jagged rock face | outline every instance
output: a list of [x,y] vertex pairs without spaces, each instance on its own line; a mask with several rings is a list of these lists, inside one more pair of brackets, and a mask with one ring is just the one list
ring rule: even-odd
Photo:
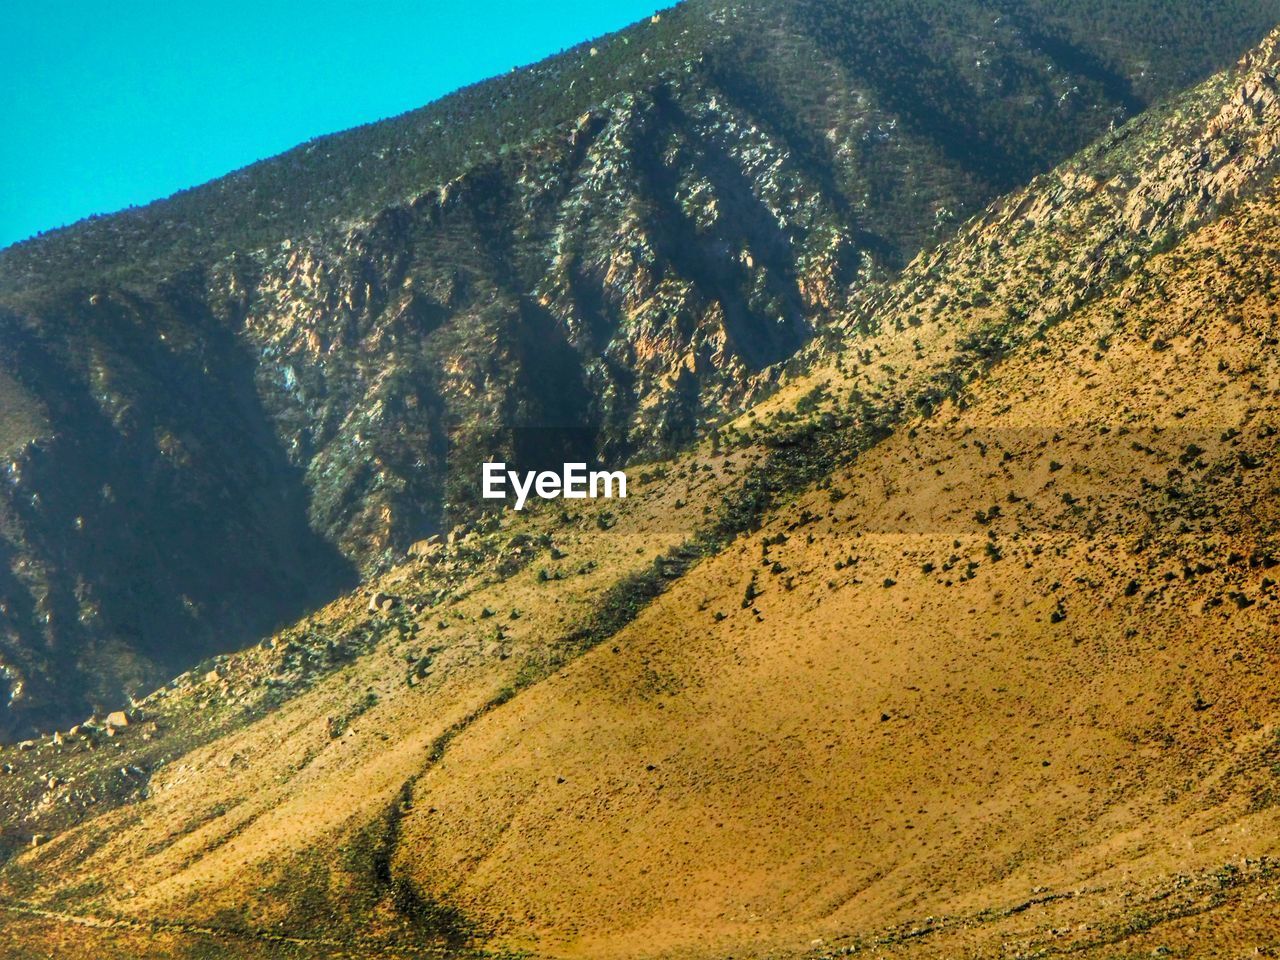
[[357,563],[368,564],[436,529],[446,501],[463,510],[483,459],[521,457],[525,431],[561,430],[564,456],[618,459],[639,451],[671,447],[743,400],[820,328],[869,261],[841,226],[832,205],[791,159],[788,149],[703,89],[664,85],[649,95],[621,98],[532,149],[470,172],[339,236],[288,242],[251,260],[222,264],[209,278],[209,299],[259,359],[255,379],[288,457],[306,475],[315,527]]
[[[640,451],[669,449],[748,397],[824,323],[872,263],[842,227],[831,202],[779,142],[703,86],[677,81],[603,106],[540,142],[339,232],[300,238],[198,269],[148,290],[101,289],[60,295],[7,319],[3,339],[23,388],[50,403],[48,438],[23,450],[5,496],[4,528],[19,565],[7,594],[35,601],[4,609],[14,702],[56,700],[54,677],[84,671],[101,679],[77,708],[101,701],[117,686],[136,687],[227,641],[244,642],[352,576],[402,552],[410,543],[473,513],[481,461],[619,460]],[[182,637],[171,652],[159,638]]]
[[[917,13],[938,20],[928,42],[966,68],[961,94],[884,70],[932,50],[859,52],[829,29],[823,4],[691,6],[604,48],[613,68],[637,82],[517,136],[437,180],[418,180],[389,200],[366,168],[410,181],[401,169],[441,170],[414,152],[443,128],[427,116],[318,143],[162,205],[75,228],[8,253],[0,265],[0,450],[7,464],[0,499],[0,695],[10,701],[0,735],[109,705],[206,655],[245,643],[474,509],[481,460],[612,460],[673,448],[769,388],[785,363],[912,256],[1009,183],[1132,111],[1133,96],[1114,96],[1085,56],[1042,51],[1033,35],[974,6],[954,18],[941,6]],[[519,79],[526,103],[547,103],[547,87],[591,84],[594,58],[570,54]],[[957,151],[963,129],[942,115],[967,98],[979,98],[1000,136]],[[1240,110],[1268,110],[1265,86],[1243,93]],[[382,136],[388,141],[346,168],[340,160]],[[693,38],[710,23],[716,39],[701,53]],[[346,177],[365,202],[343,205]],[[879,29],[877,17],[855,3],[862,26]],[[240,233],[239,215],[270,226]],[[489,85],[497,117],[504,87]],[[895,43],[916,41],[898,25]]]

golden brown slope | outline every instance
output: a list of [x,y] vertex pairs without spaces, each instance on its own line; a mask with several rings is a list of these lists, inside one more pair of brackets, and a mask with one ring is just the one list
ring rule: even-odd
[[[420,885],[504,924],[517,943],[593,956],[799,943],[913,919],[1011,905],[1042,891],[1083,892],[1069,912],[1075,923],[1092,916],[1106,899],[1176,871],[1198,871],[1278,851],[1280,715],[1270,680],[1280,645],[1275,563],[1280,551],[1273,438],[1280,420],[1275,250],[1260,242],[1280,226],[1271,203],[1200,234],[1128,290],[1095,304],[973,390],[964,412],[951,406],[867,454],[834,485],[846,498],[815,493],[772,521],[755,537],[694,571],[616,639],[474,726],[419,783],[398,853]],[[740,602],[753,581],[761,593],[748,610]]]
[[[396,956],[397,944],[426,945],[467,935],[469,918],[414,898],[388,867],[406,787],[446,746],[453,730],[502,703],[590,643],[602,610],[628,596],[613,586],[634,573],[644,585],[659,558],[703,519],[680,505],[697,492],[711,500],[741,466],[736,455],[718,459],[716,471],[641,480],[632,511],[588,506],[569,519],[550,509],[522,519],[516,528],[478,532],[394,572],[369,591],[347,598],[258,649],[188,676],[143,703],[147,732],[41,742],[34,749],[5,751],[12,773],[0,785],[7,821],[20,826],[20,838],[45,830],[55,837],[5,869],[6,903],[44,930],[44,910],[159,924],[175,934],[205,926],[225,932],[220,941],[272,950],[268,934],[325,942],[337,938],[363,956]],[[112,765],[143,777],[144,789],[112,797]],[[382,591],[399,600],[390,613],[369,610],[370,595]],[[666,571],[681,564],[675,554],[658,565]],[[6,927],[21,943],[28,934],[11,923]]]

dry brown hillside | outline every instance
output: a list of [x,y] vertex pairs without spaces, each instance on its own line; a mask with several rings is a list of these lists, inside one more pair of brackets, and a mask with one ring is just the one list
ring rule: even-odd
[[[418,883],[491,920],[523,946],[587,956],[736,951],[744,944],[801,948],[817,935],[842,946],[903,923],[940,929],[918,949],[992,951],[1012,936],[1051,953],[1150,938],[1141,928],[1225,901],[1273,904],[1276,882],[1263,858],[1280,853],[1280,712],[1273,682],[1280,646],[1275,441],[1280,415],[1274,251],[1264,242],[1280,224],[1268,203],[1203,232],[1152,266],[1144,279],[1091,306],[951,404],[889,439],[721,556],[697,568],[615,639],[475,725],[416,785],[414,811],[402,826],[401,862]],[[1276,944],[1280,926],[1241,932],[1243,946]],[[1236,955],[1223,930],[1214,933],[1223,955]],[[997,911],[1047,899],[1009,919]]]
[[478,525],[254,649],[206,664],[149,697],[111,737],[83,729],[3,751],[0,804],[15,853],[0,872],[0,944],[9,956],[128,957],[393,957],[474,952],[574,957],[799,957],[1266,956],[1280,946],[1280,700],[1273,683],[1280,655],[1280,306],[1280,207],[1271,170],[1280,115],[1271,43],[1230,72],[1125,129],[989,212],[850,318],[846,339],[829,343],[773,397],[673,462],[636,467],[629,501],[543,509]]

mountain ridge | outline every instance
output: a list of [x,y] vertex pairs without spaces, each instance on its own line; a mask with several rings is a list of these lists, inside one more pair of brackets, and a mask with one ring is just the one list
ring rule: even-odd
[[[158,216],[172,200],[187,201],[202,190],[224,206],[230,201],[229,193],[258,174],[267,174],[264,184],[245,183],[245,191],[287,193],[283,178],[296,177],[290,162],[331,145],[338,147],[334,171],[310,177],[330,187],[316,191],[312,199],[327,203],[346,194],[340,182],[359,172],[365,158],[343,156],[345,140],[358,142],[360,132],[392,131],[389,141],[372,144],[367,153],[381,160],[394,153],[412,162],[414,148],[395,139],[438,129],[446,121],[470,127],[473,118],[483,125],[491,112],[501,132],[487,132],[480,138],[486,148],[454,159],[428,160],[415,186],[382,194],[347,211],[320,214],[310,221],[312,227],[328,219],[359,219],[439,185],[496,154],[499,145],[511,146],[510,129],[521,124],[502,114],[502,103],[537,96],[554,102],[559,94],[545,90],[563,73],[597,66],[578,99],[553,110],[554,125],[566,123],[643,76],[641,86],[651,85],[663,68],[679,71],[734,34],[719,34],[729,22],[754,18],[777,21],[767,10],[810,12],[804,3],[781,5],[696,2],[658,10],[650,21],[576,46],[506,77],[480,81],[423,108],[315,140],[164,200],[55,230],[0,250],[0,291],[10,294],[32,281],[20,279],[24,271],[41,283],[37,265],[39,248],[51,242],[77,244],[77,235],[103,228],[92,224],[112,217],[138,220],[143,232],[199,228],[209,211],[179,209],[168,225]],[[1001,12],[1024,19],[1030,45],[1040,44],[1067,61],[1076,56],[1104,89],[1109,89],[1128,114],[1212,70],[1223,50],[1242,49],[1273,24],[1274,8],[1268,3],[1246,2],[1218,5],[1212,15],[1189,4],[1170,5],[1145,19],[1146,37],[1137,35],[1125,12],[1106,8],[1082,13],[1078,23],[1045,4],[1023,0]],[[1145,59],[1138,54],[1133,77],[1121,77],[1114,54],[1089,52],[1088,26],[1110,20],[1113,28],[1128,31],[1129,41],[1152,45]],[[868,31],[888,21],[873,3],[858,2],[818,11],[823,16],[849,15]],[[1168,78],[1148,68],[1158,53],[1175,41],[1186,49],[1202,43],[1207,47],[1182,65],[1165,64]],[[944,5],[917,0],[905,7],[917,26],[928,27]],[[84,271],[96,255],[73,249],[60,262],[67,272]],[[307,230],[305,218],[249,245],[264,246]],[[1167,16],[1186,16],[1189,11],[1210,20],[1193,28],[1165,22]],[[658,51],[634,56],[628,49],[632,39],[647,39]],[[824,30],[821,22],[813,30],[831,40],[849,36],[849,26]],[[215,259],[235,251],[231,248],[211,254],[193,251],[187,262]],[[254,219],[237,201],[230,221]],[[518,144],[536,139],[541,127],[515,138]],[[170,247],[186,246],[174,235],[162,240]],[[1122,46],[1113,38],[1103,38],[1104,49]],[[1028,25],[1038,17],[1046,28],[1038,31]],[[142,234],[135,231],[127,243],[140,241]],[[659,62],[656,70],[645,70],[653,59]],[[576,87],[576,76],[560,86]],[[1205,37],[1220,36],[1215,48]]]
[[[319,956],[335,941],[365,956],[396,956],[430,944],[566,956],[725,955],[760,945],[787,956],[1033,953],[1114,956],[1116,950],[1234,956],[1273,937],[1255,904],[1274,899],[1280,715],[1267,683],[1277,632],[1277,430],[1274,138],[1280,122],[1274,35],[1256,54],[995,205],[897,280],[873,315],[856,317],[845,347],[673,460],[637,466],[638,490],[625,504],[558,504],[470,525],[264,644],[183,675],[143,703],[134,729],[6,750],[0,801],[50,837],[0,871],[9,905],[210,931],[225,956],[264,956],[264,932],[283,929]],[[47,929],[34,919],[7,933],[20,947]],[[87,935],[128,953],[130,932]]]

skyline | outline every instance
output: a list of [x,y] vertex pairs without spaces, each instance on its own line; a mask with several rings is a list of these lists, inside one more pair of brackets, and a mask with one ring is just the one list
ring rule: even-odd
[[222,176],[316,138],[403,114],[470,84],[541,60],[576,44],[622,28],[670,4],[654,0],[614,0],[608,4],[569,0],[441,0],[433,5],[397,0],[384,4],[378,17],[357,17],[335,0],[306,4],[293,0],[256,4],[241,0],[221,7],[214,22],[206,9],[185,0],[176,3],[126,2],[113,6],[109,20],[95,4],[63,2],[11,11],[13,42],[0,60],[0,83],[17,94],[0,101],[0,121],[8,134],[0,148],[0,249],[89,217],[141,206]]

